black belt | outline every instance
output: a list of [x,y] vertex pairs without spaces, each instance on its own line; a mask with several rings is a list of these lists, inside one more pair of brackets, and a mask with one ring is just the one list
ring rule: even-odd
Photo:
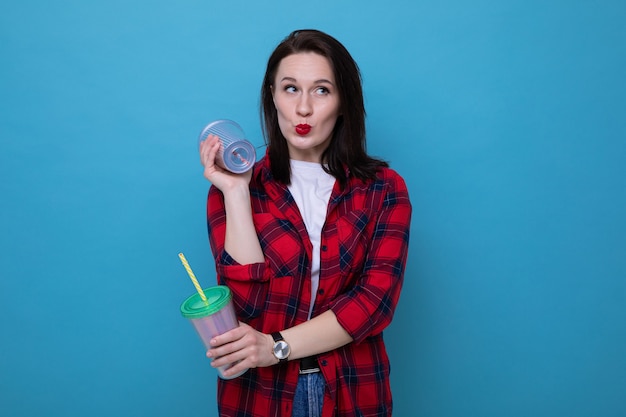
[[302,374],[308,374],[318,372],[320,371],[319,365],[317,361],[317,357],[315,356],[310,356],[304,358],[300,360],[300,369],[299,373]]

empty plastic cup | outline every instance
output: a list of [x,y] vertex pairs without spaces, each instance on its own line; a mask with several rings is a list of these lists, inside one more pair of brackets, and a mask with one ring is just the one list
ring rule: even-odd
[[202,142],[211,134],[219,137],[222,145],[216,157],[216,164],[225,169],[235,173],[243,173],[252,168],[256,160],[256,151],[253,145],[249,141],[245,139],[245,134],[242,129],[236,122],[229,120],[217,120],[208,124],[201,132],[198,139],[199,144]]
[[[214,337],[224,333],[239,326],[232,301],[232,295],[228,287],[224,286],[215,286],[203,290],[207,300],[206,304],[202,299],[198,293],[196,293],[186,299],[182,304],[180,308],[183,317],[189,319],[203,343],[206,349],[210,349],[210,340]],[[234,365],[233,363],[225,366],[217,368],[219,376],[224,379],[232,379],[241,375],[248,370],[246,369],[235,375],[226,377],[222,373]]]

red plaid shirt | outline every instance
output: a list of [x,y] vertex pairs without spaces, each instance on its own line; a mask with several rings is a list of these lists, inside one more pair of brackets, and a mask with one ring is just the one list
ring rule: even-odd
[[[339,416],[391,416],[392,402],[389,380],[390,367],[381,332],[390,322],[400,295],[407,254],[411,208],[407,188],[402,178],[391,169],[382,168],[375,180],[364,182],[351,177],[345,189],[341,190],[337,183],[333,189],[321,238],[321,269],[313,316],[331,309],[344,329],[352,336],[353,342],[341,348],[318,355],[320,367],[326,382],[322,417]],[[213,186],[209,192],[207,208],[210,244],[216,261],[218,281],[231,289],[239,319],[266,334],[294,326],[307,320],[311,295],[311,271],[312,245],[295,201],[286,187],[273,180],[267,156],[255,166],[250,185],[254,224],[265,256],[265,263],[240,265],[224,250],[225,228],[225,214],[222,193]],[[218,403],[220,416],[245,417],[291,416],[292,404],[298,378],[299,364],[296,360],[269,367],[252,369],[236,379],[218,381]]]

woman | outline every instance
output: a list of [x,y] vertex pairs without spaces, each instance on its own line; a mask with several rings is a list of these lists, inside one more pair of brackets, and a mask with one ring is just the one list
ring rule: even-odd
[[207,354],[214,367],[241,361],[230,369],[231,375],[250,367],[244,375],[230,380],[218,380],[218,403],[220,416],[391,416],[392,402],[389,381],[389,363],[382,336],[383,329],[390,323],[400,294],[407,254],[411,208],[405,182],[385,162],[368,156],[365,149],[365,113],[359,69],[346,49],[337,40],[317,30],[295,31],[280,43],[269,59],[261,93],[262,111],[267,147],[266,155],[248,174],[232,175],[213,164],[220,142],[212,135],[202,144],[200,152],[206,178],[212,183],[207,206],[209,236],[219,282],[231,289],[241,327],[215,338]]

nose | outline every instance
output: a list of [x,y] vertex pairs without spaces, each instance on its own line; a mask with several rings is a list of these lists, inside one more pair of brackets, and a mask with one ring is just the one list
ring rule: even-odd
[[296,111],[299,116],[303,116],[304,117],[309,116],[312,112],[312,107],[310,101],[310,99],[307,94],[302,94],[300,97],[296,106]]

